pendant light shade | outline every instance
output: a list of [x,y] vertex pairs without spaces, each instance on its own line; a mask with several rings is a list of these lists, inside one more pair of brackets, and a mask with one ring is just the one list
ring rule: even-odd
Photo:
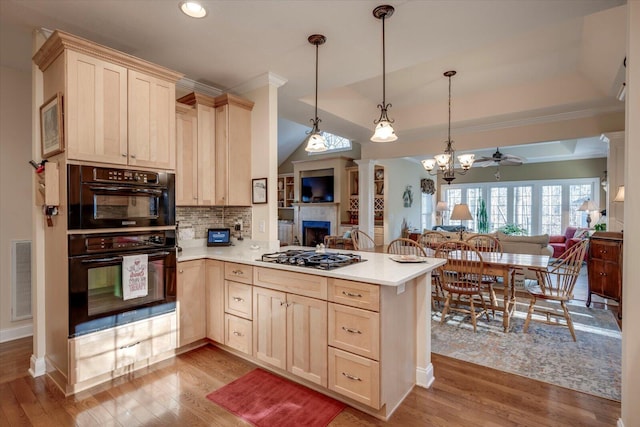
[[318,49],[319,45],[324,44],[326,40],[326,36],[315,34],[308,37],[308,41],[316,47],[315,85],[315,118],[311,120],[312,128],[308,136],[305,141],[306,143],[305,151],[314,153],[326,151],[328,149],[326,140],[321,134],[318,126],[321,121],[318,116],[317,108],[318,102]]
[[388,118],[387,111],[392,105],[386,103],[385,95],[386,95],[385,59],[385,19],[391,17],[393,14],[395,9],[389,5],[383,5],[376,7],[373,11],[373,15],[378,19],[382,19],[383,65],[383,71],[382,75],[383,81],[383,96],[382,103],[377,105],[381,112],[380,117],[373,122],[376,124],[374,134],[371,138],[371,142],[392,142],[397,140],[397,136],[393,128],[392,124],[394,121]]

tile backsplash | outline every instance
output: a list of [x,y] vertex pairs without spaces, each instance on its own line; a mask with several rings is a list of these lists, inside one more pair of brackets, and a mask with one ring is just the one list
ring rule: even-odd
[[242,222],[242,237],[251,238],[252,215],[252,211],[251,207],[201,207],[195,206],[193,207],[176,207],[176,220],[179,221],[179,240],[206,239],[207,228],[214,228],[227,227],[231,229],[232,236],[237,237],[238,233],[233,229],[236,222]]

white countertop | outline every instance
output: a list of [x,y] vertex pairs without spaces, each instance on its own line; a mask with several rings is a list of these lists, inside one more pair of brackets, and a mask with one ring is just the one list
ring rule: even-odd
[[435,258],[427,258],[426,262],[416,263],[401,263],[391,260],[389,254],[331,249],[326,249],[326,253],[357,253],[366,261],[330,270],[325,270],[259,261],[263,254],[298,249],[313,250],[313,248],[296,246],[289,246],[281,247],[275,242],[259,242],[246,239],[242,241],[234,241],[234,246],[224,247],[206,247],[204,239],[192,241],[181,241],[180,244],[183,248],[182,252],[178,253],[178,262],[205,258],[284,270],[357,281],[389,286],[397,286],[432,270],[438,266],[444,264],[446,260]]

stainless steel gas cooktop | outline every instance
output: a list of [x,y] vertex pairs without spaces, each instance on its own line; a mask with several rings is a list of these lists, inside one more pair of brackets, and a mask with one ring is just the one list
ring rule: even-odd
[[299,266],[328,270],[345,266],[360,262],[367,261],[359,255],[350,253],[324,252],[317,252],[313,250],[290,250],[286,251],[271,253],[262,255],[260,261]]

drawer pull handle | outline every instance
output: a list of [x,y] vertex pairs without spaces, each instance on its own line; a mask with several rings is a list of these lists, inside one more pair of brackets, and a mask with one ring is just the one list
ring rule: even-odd
[[120,350],[121,350],[129,348],[136,346],[140,344],[140,342],[136,342],[128,345],[122,346],[121,345]]
[[243,302],[244,300],[243,298],[239,297],[232,297],[234,301],[239,302]]
[[345,291],[342,291],[342,292],[345,296],[352,297],[362,298],[363,296],[361,294],[357,294]]
[[243,275],[243,271],[241,270],[233,270],[232,273],[236,275]]
[[602,276],[606,276],[607,274],[603,272],[600,272],[601,277]]
[[342,372],[342,375],[351,380],[358,381],[362,381],[362,379],[358,377],[354,376],[344,372]]
[[605,254],[608,252],[605,250],[601,250],[600,252],[601,254]]
[[233,331],[233,333],[235,336],[242,337],[243,335],[242,333],[237,331]]
[[363,333],[359,330],[350,328],[343,326],[342,329],[347,332],[349,333],[356,334],[361,334]]

